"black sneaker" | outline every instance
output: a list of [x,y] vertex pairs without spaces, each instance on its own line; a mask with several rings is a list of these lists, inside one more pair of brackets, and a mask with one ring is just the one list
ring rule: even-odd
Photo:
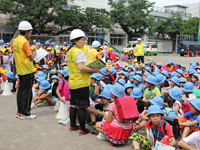
[[98,135],[99,133],[94,126],[93,126],[91,130],[91,134],[93,134]]

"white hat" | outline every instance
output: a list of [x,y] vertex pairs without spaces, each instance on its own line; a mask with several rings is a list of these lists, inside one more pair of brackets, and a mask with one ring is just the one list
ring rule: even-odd
[[31,24],[27,21],[22,21],[19,23],[18,30],[21,31],[25,31],[32,30],[33,29]]
[[137,41],[141,41],[143,39],[139,38],[138,37]]
[[100,45],[101,47],[101,45],[99,41],[93,41],[92,44],[93,49],[94,48],[98,48]]
[[72,40],[76,39],[80,37],[85,37],[85,34],[82,30],[78,29],[74,29],[70,34],[70,40]]

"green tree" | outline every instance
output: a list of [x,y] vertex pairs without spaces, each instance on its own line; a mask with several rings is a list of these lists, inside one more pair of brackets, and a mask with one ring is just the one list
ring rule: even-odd
[[197,41],[198,39],[199,22],[199,18],[198,17],[194,17],[187,20],[187,21],[182,24],[181,29],[181,34],[185,34],[192,35],[194,36],[194,40]]
[[132,37],[140,37],[143,35],[148,34],[147,30],[145,29],[149,28],[150,23],[149,22],[149,14],[151,11],[149,8],[153,6],[154,3],[148,2],[148,0],[121,0],[117,2],[112,0],[109,0],[109,4],[111,7],[111,17],[114,23],[118,23],[120,27],[124,30],[124,32],[128,34],[128,40],[132,40]]
[[49,30],[51,33],[53,26],[48,26],[48,23],[53,23],[54,19],[56,18],[56,14],[60,13],[63,9],[62,7],[63,5],[67,5],[67,1],[65,0],[14,0],[16,1],[10,0],[0,0],[1,5],[0,6],[0,10],[2,13],[9,14],[10,16],[9,20],[6,24],[6,26],[8,26],[17,27],[19,22],[23,20],[26,20],[30,22],[34,28],[33,33],[37,30],[39,34],[45,30],[49,28],[51,30]]

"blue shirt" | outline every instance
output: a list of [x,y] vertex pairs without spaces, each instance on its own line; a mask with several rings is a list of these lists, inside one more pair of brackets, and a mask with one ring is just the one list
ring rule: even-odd
[[[198,117],[194,117],[196,116],[190,112],[192,111],[190,111],[183,115],[185,118],[190,119],[190,121],[196,121],[194,120],[198,121]],[[197,126],[195,127],[199,128],[199,123],[198,123],[194,125]]]

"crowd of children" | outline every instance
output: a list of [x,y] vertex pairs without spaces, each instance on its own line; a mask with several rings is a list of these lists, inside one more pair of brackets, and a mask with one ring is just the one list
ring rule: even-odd
[[[108,48],[108,44],[105,42],[103,47],[99,47],[95,50],[99,53],[97,57],[105,57],[108,63],[105,68],[100,69],[99,73],[92,74],[89,89],[90,101],[90,107],[87,108],[89,119],[91,123],[91,133],[97,135],[104,134],[110,145],[117,145],[124,144],[129,141],[132,143],[135,150],[139,150],[141,146],[148,150],[153,148],[156,141],[162,142],[165,136],[168,136],[170,146],[176,146],[177,143],[171,126],[163,116],[178,120],[178,128],[182,133],[178,145],[184,149],[193,149],[192,145],[196,146],[200,150],[199,138],[200,118],[200,96],[199,67],[192,61],[187,69],[186,65],[179,65],[169,60],[165,66],[161,62],[155,63],[150,57],[147,63],[138,63],[136,59],[130,61],[128,66],[128,58],[133,59],[126,50],[123,55],[112,52],[112,48]],[[52,106],[55,106],[55,111],[58,111],[57,103],[63,102],[69,106],[68,109],[70,109],[70,92],[68,82],[69,74],[67,64],[67,54],[68,50],[66,46],[59,50],[55,50],[55,42],[51,46],[47,40],[44,48],[49,54],[43,59],[39,63],[35,63],[35,70],[34,83],[32,88],[33,96],[31,107],[32,109],[36,108],[42,104],[47,103]],[[6,43],[6,47],[0,49],[1,69],[0,67],[1,83],[5,82],[9,82],[13,83],[13,92],[17,90],[19,82],[17,73],[14,64],[12,49]],[[116,99],[123,97],[132,97],[135,101],[138,110],[141,115],[133,120],[125,120],[121,121],[118,116],[117,107],[114,102]],[[64,125],[70,125],[69,113],[64,119],[57,122]],[[34,41],[31,50],[35,51],[40,47],[40,43]],[[139,134],[138,130],[146,129],[147,137]],[[86,44],[83,49],[86,55],[90,49]],[[152,132],[154,144],[150,143],[150,131]],[[19,113],[15,117],[22,119]]]

